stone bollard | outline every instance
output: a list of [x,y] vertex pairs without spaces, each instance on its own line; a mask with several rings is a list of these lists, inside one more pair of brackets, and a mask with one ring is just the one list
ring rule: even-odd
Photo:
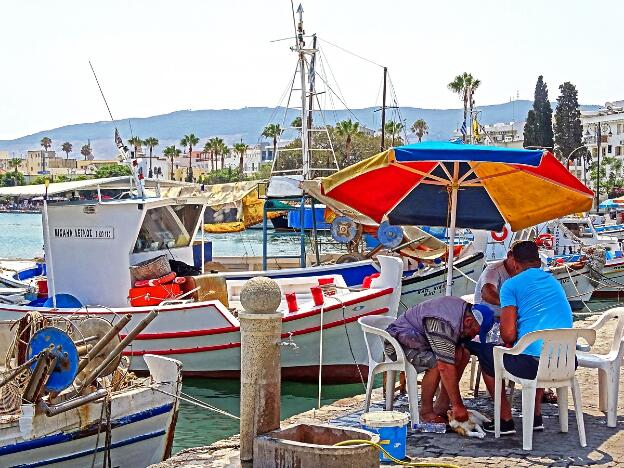
[[244,310],[238,315],[241,333],[241,373],[240,418],[240,461],[245,462],[252,461],[254,438],[258,435],[280,428],[280,400],[281,396],[280,355],[279,344],[281,340],[282,314],[276,312],[281,300],[281,292],[275,280],[263,277],[255,277],[246,282],[241,291],[240,300]]

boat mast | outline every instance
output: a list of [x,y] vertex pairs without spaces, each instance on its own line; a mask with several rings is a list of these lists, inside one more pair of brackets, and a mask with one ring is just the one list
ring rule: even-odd
[[305,67],[306,63],[305,52],[306,54],[304,36],[305,32],[303,28],[303,6],[300,4],[297,10],[299,17],[297,28],[297,35],[296,50],[299,56],[300,85],[301,91],[301,124],[302,160],[302,173],[304,180],[309,178],[310,164],[309,156],[308,133],[308,103],[306,97],[306,76]]
[[386,100],[387,78],[387,67],[383,67],[383,95],[382,99],[381,120],[381,139],[380,150],[382,153],[385,149],[385,122]]

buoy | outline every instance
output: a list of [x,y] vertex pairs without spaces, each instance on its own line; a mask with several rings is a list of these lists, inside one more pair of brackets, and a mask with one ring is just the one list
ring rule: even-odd
[[508,236],[509,232],[506,226],[503,226],[503,228],[500,232],[492,231],[491,230],[491,235],[492,239],[498,242],[504,241]]
[[552,234],[548,233],[545,233],[538,235],[535,241],[536,245],[541,246],[542,246],[548,249],[552,249],[554,245],[554,237]]

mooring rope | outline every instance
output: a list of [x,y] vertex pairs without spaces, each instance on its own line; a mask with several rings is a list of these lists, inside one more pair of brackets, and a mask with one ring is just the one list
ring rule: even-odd
[[241,418],[226,411],[213,406],[188,394],[185,394],[182,392],[178,395],[171,393],[161,389],[154,385],[149,386],[154,390],[173,397],[177,399],[204,409],[209,410],[222,415],[238,420]]

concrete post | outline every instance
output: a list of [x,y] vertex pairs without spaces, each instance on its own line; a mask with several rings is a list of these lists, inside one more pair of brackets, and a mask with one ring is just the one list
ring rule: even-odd
[[240,458],[243,463],[253,460],[253,444],[255,436],[280,428],[280,401],[281,393],[280,358],[279,343],[281,339],[281,324],[282,314],[276,312],[281,300],[281,292],[275,280],[263,277],[256,277],[249,280],[242,289],[240,297],[244,312],[239,313],[241,336],[241,385],[240,408]]

